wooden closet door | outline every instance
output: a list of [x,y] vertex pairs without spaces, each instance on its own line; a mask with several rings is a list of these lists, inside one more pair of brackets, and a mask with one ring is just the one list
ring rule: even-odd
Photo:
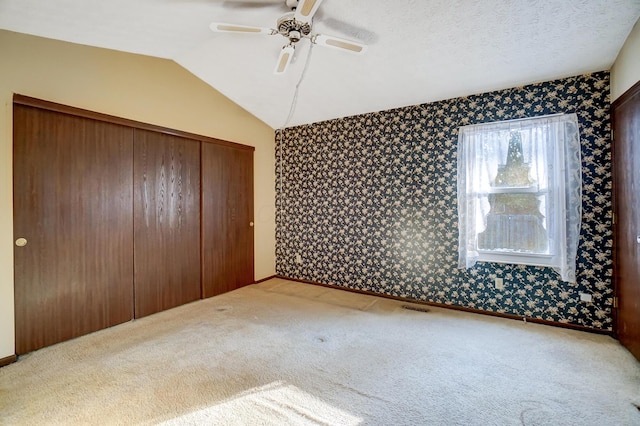
[[203,199],[202,203],[203,285],[203,297],[209,297],[233,290],[254,282],[253,186],[253,151],[206,143],[202,144],[202,189]]
[[201,295],[200,246],[200,141],[143,130],[136,129],[134,147],[134,210],[135,318],[141,317],[199,299]]
[[16,353],[21,354],[130,320],[133,314],[132,209],[132,129],[122,126],[16,104],[14,108],[14,239],[26,238],[26,246],[14,246],[15,286]]
[[620,342],[640,361],[640,192],[638,188],[640,181],[640,82],[638,82],[612,104],[612,114],[614,134],[613,153],[614,212],[616,216],[614,227],[615,267],[615,279],[618,302],[616,332]]

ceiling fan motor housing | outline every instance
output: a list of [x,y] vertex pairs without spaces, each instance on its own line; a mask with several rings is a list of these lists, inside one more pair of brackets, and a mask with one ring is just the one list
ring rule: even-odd
[[297,21],[294,17],[295,13],[291,12],[284,15],[277,22],[277,29],[278,33],[288,38],[292,42],[294,43],[298,41],[303,37],[308,36],[311,32],[311,26],[309,23]]

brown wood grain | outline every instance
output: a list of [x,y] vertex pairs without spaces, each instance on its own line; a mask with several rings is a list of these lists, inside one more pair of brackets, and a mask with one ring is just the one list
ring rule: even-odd
[[200,260],[200,142],[189,139],[143,130],[136,128],[134,146],[134,199],[135,315],[138,318],[201,298]]
[[616,220],[614,227],[615,266],[614,273],[619,306],[617,311],[616,332],[621,343],[640,361],[640,245],[637,240],[640,236],[640,81],[612,104],[612,116],[614,132],[613,153],[614,209]]
[[203,287],[203,297],[209,297],[239,288],[254,282],[254,229],[250,224],[253,220],[253,152],[212,144],[202,143],[202,239],[203,261],[202,267]]
[[110,115],[43,100],[18,94],[14,94],[13,100],[15,104],[30,106],[68,114],[76,116],[125,126],[138,129],[149,130],[154,132],[186,138],[245,150],[254,151],[254,147],[237,143],[178,130]]
[[127,127],[14,104],[14,238],[27,238],[27,245],[23,247],[14,246],[15,276],[16,353],[20,354],[130,320],[133,314],[132,280],[133,276],[132,168],[133,130]]

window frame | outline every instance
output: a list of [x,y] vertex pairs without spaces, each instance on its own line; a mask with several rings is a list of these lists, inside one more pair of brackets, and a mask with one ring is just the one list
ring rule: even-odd
[[[550,267],[559,272],[564,271],[573,248],[566,243],[568,231],[569,221],[567,207],[571,195],[567,189],[567,169],[570,165],[567,160],[567,130],[564,126],[564,137],[546,145],[553,148],[547,159],[553,166],[545,170],[555,168],[552,179],[549,173],[545,177],[548,181],[545,204],[546,236],[549,246],[549,253],[538,253],[505,249],[488,250],[479,248],[479,235],[486,230],[486,213],[483,213],[484,228],[474,225],[471,233],[462,223],[465,218],[460,217],[459,268],[467,268],[478,262],[528,265]],[[479,205],[492,194],[501,193],[523,194],[540,192],[527,187],[505,187],[486,190],[472,184],[474,167],[480,167],[481,161],[476,161],[475,165],[469,163],[461,164],[461,161],[478,160],[480,156],[463,154],[463,152],[475,153],[475,148],[464,146],[473,142],[473,136],[466,135],[467,129],[489,132],[513,131],[518,129],[522,122],[529,122],[521,128],[530,129],[536,127],[535,119],[539,121],[540,126],[544,126],[549,118],[568,116],[575,121],[575,132],[579,149],[579,140],[576,114],[555,114],[544,116],[466,126],[459,128],[458,167],[458,199],[459,211],[465,208],[464,215],[473,215],[473,221],[482,209]],[[575,256],[573,256],[572,274],[561,273],[564,281],[575,281]],[[565,126],[570,122],[559,119],[558,123]],[[461,185],[465,191],[463,200],[460,196]],[[488,127],[484,130],[480,126],[497,126],[494,130]],[[556,221],[550,230],[549,221]],[[578,164],[581,158],[578,152]],[[512,131],[510,125],[515,126]],[[579,207],[581,213],[581,203]]]

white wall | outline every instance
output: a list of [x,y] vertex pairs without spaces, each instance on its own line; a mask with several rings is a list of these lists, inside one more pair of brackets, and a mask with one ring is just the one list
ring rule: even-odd
[[14,247],[12,203],[12,98],[15,93],[152,124],[254,146],[255,230],[255,278],[260,279],[275,274],[275,177],[274,130],[201,81],[172,61],[67,43],[0,30],[0,159],[0,359],[14,354],[13,252]]
[[611,100],[612,102],[640,80],[640,20],[638,20],[628,37],[618,55],[611,69]]

